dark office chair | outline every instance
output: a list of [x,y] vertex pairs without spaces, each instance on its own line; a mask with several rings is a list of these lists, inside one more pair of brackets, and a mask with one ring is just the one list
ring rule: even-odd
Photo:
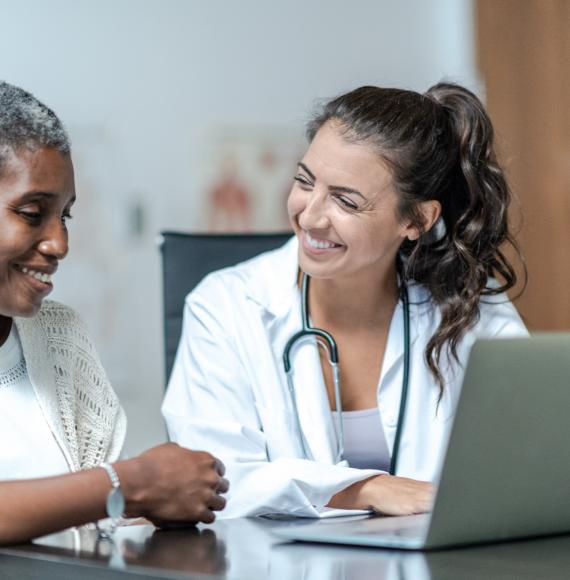
[[163,271],[164,336],[165,346],[165,375],[167,384],[172,368],[181,332],[184,301],[187,294],[210,272],[239,263],[265,251],[274,249],[282,245],[291,237],[292,233],[256,234],[191,234],[175,232],[162,232],[160,243]]

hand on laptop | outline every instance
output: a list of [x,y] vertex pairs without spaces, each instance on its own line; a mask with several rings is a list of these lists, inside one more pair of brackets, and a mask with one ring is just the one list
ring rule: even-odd
[[430,511],[434,500],[435,486],[427,482],[385,474],[376,476],[354,484],[336,494],[329,503],[329,507],[348,509],[372,509],[377,512],[387,515],[408,515],[422,513]]

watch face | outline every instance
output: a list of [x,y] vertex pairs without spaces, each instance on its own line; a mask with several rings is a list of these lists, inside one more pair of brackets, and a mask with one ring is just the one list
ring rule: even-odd
[[125,501],[122,493],[120,488],[115,488],[108,494],[106,502],[106,507],[107,515],[111,518],[116,519],[121,517],[125,509]]

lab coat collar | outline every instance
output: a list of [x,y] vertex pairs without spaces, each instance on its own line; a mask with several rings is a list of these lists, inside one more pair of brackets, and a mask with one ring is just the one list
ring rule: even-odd
[[263,254],[252,261],[252,267],[249,280],[247,280],[246,291],[249,299],[253,301],[277,318],[284,318],[298,299],[298,240],[294,235],[285,245],[273,252]]
[[[395,369],[397,364],[403,359],[404,351],[404,310],[402,302],[399,301],[395,309],[389,329],[389,333],[383,360],[379,389],[381,389],[386,379]],[[429,294],[423,286],[413,283],[408,283],[409,313],[410,311],[410,350],[412,350],[420,334],[420,330],[421,320],[423,316],[427,316],[431,310],[429,306]]]

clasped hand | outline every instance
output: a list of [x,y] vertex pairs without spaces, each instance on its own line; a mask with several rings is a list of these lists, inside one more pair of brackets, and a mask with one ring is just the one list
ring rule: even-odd
[[[224,477],[225,469],[223,463],[207,452],[190,450],[173,443],[167,443],[151,449],[133,459],[116,464],[122,482],[125,480],[126,516],[143,516],[156,525],[161,527],[169,523],[194,523],[199,522],[212,523],[215,518],[214,511],[222,510],[227,502],[221,494],[228,492],[229,484]],[[127,472],[124,479],[121,473],[123,469]]]

